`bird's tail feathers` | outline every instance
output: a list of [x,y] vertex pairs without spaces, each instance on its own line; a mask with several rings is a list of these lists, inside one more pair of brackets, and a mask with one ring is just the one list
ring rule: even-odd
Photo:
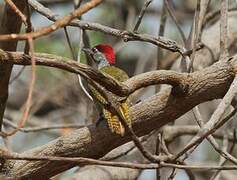
[[[122,136],[125,134],[125,129],[121,122],[120,121],[118,117],[119,116],[114,115],[109,111],[105,109],[104,108],[103,113],[106,120],[107,118],[108,125],[112,132],[113,132]],[[131,120],[129,114],[129,106],[127,102],[123,102],[119,108],[119,109],[122,115],[129,127],[131,127]]]

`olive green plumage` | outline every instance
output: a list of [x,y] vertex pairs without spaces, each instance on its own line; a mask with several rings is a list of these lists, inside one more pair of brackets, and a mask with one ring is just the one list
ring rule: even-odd
[[[109,127],[112,132],[120,135],[123,136],[125,132],[125,130],[118,117],[115,113],[111,112],[107,109],[101,105],[107,103],[105,99],[103,97],[95,88],[90,85],[89,84],[89,88],[93,97],[97,101],[99,105],[102,110],[104,117],[107,121]],[[125,81],[129,78],[126,72],[114,66],[106,66],[99,69],[99,70],[111,76],[117,80],[121,82]],[[120,105],[119,110],[123,116],[129,126],[131,126],[131,120],[129,116],[129,106],[130,102],[128,97],[124,102],[120,102]],[[108,95],[117,96],[111,93],[111,92],[107,91],[107,92]]]

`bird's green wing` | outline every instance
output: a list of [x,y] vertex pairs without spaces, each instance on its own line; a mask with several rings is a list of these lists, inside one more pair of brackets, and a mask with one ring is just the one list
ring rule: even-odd
[[[102,108],[103,110],[103,114],[105,118],[107,121],[109,127],[112,132],[120,135],[123,136],[125,132],[125,130],[118,117],[108,110],[104,108]],[[129,78],[126,72],[116,67],[112,66],[107,66],[102,68],[99,70],[111,76],[117,80],[121,82],[125,81]],[[131,119],[129,115],[129,103],[130,105],[129,99],[126,99],[124,103],[123,101],[120,105],[119,110],[123,116],[123,117],[131,128]],[[100,103],[98,104],[103,104],[107,103],[103,96],[91,86],[89,86],[90,89],[92,93],[92,96]]]

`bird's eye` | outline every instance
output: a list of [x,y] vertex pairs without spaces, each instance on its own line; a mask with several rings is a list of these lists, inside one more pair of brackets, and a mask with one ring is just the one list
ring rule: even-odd
[[95,53],[98,52],[98,51],[95,47],[93,49],[92,47],[92,51]]

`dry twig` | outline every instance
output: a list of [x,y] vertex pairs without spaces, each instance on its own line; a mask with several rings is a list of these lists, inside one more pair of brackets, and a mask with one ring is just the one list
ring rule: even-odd
[[221,10],[220,27],[220,58],[221,60],[225,60],[228,56],[228,0],[224,0],[222,1],[221,2]]
[[27,19],[25,15],[24,16],[24,12],[23,14],[19,9],[14,3],[12,0],[4,0],[12,9],[21,19],[23,23],[27,26]]
[[148,6],[149,6],[152,1],[153,0],[146,0],[141,11],[140,12],[138,19],[133,30],[133,32],[137,32],[138,29],[140,24],[141,24],[142,19]]
[[[204,138],[213,133],[217,130],[217,126],[223,125],[223,124],[226,120],[227,119],[231,118],[236,112],[237,110],[237,108],[225,118],[221,120],[222,117],[227,107],[229,107],[233,98],[234,98],[237,93],[237,78],[236,76],[234,80],[233,80],[232,84],[229,89],[225,96],[215,111],[212,115],[209,121],[204,125],[202,129],[200,129],[196,136],[194,136],[190,142],[183,148],[183,150],[176,154],[175,159],[176,159],[182,155],[188,153],[190,149],[191,148],[198,145]],[[232,161],[237,163],[237,160],[233,159],[234,160]]]
[[51,25],[47,27],[42,28],[33,32],[23,34],[19,34],[1,35],[0,37],[0,41],[19,40],[26,40],[30,38],[34,39],[48,34],[53,32],[60,28],[64,27],[74,19],[89,11],[91,9],[102,3],[103,0],[93,0],[89,2],[85,4],[85,5],[60,19]]

